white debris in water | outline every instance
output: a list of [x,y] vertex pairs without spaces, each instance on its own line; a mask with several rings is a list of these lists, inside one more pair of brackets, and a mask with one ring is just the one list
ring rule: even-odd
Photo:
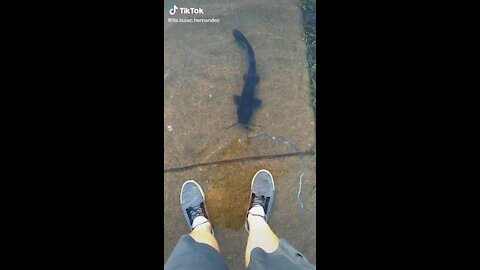
[[212,98],[212,94],[209,94],[209,98]]
[[170,131],[174,130],[173,129],[172,126],[168,125],[170,126],[167,126],[167,130]]

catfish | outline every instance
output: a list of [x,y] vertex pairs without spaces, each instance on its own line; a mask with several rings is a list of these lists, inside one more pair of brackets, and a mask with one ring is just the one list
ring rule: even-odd
[[246,129],[248,129],[248,125],[257,126],[249,122],[251,118],[254,113],[254,110],[260,107],[263,101],[255,97],[255,90],[259,80],[256,70],[256,65],[255,56],[252,48],[249,42],[246,38],[240,31],[235,29],[233,31],[233,35],[238,42],[242,47],[246,49],[248,58],[248,68],[247,73],[244,77],[244,84],[243,89],[240,96],[234,95],[233,99],[237,107],[237,112],[238,122],[229,127],[229,128],[234,126],[238,124],[244,125]]

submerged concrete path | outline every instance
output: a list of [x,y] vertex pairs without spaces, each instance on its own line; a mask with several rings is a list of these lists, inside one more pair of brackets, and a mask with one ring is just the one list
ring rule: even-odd
[[[184,180],[196,179],[206,192],[207,205],[221,250],[231,270],[244,269],[244,251],[248,234],[243,227],[247,208],[251,180],[256,171],[263,168],[270,170],[275,178],[276,194],[273,211],[269,222],[273,230],[280,238],[284,238],[302,252],[312,263],[316,264],[316,217],[313,211],[301,212],[296,196],[299,188],[299,176],[304,171],[299,156],[289,154],[296,152],[291,146],[278,144],[266,137],[247,139],[245,131],[238,126],[226,130],[226,128],[237,121],[233,94],[239,95],[243,86],[243,77],[247,69],[247,56],[232,36],[232,29],[239,29],[250,42],[255,53],[260,82],[257,88],[257,95],[263,102],[263,106],[254,114],[253,123],[262,126],[253,128],[249,135],[264,133],[292,142],[303,152],[310,152],[302,156],[309,170],[303,179],[302,200],[308,207],[315,207],[316,195],[312,191],[316,183],[315,164],[311,153],[315,148],[315,119],[310,103],[309,77],[307,67],[301,12],[297,1],[276,0],[258,1],[199,1],[166,1],[164,5],[164,25],[165,29],[164,44],[164,125],[164,261],[168,258],[180,236],[188,232],[179,204],[179,193]],[[174,4],[178,7],[203,8],[204,15],[167,14]],[[219,18],[219,23],[180,23],[168,22],[168,18]],[[254,158],[260,156],[282,156],[278,158]]]

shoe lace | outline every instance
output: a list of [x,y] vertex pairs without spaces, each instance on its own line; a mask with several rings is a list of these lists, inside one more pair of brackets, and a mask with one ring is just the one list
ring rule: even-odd
[[187,211],[187,213],[190,219],[191,224],[195,218],[199,216],[203,216],[203,211],[201,205],[197,205],[199,206],[190,207],[186,209]]
[[252,207],[257,206],[257,205],[262,206],[265,210],[266,206],[266,201],[267,201],[265,196],[257,196],[254,194],[253,193],[253,198]]

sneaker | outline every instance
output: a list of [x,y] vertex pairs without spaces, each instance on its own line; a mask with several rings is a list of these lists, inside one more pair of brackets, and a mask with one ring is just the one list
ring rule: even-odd
[[[265,214],[263,217],[267,223],[269,218],[273,204],[274,198],[275,189],[273,176],[268,170],[262,169],[255,174],[252,181],[251,186],[250,204],[247,213],[247,218],[251,208],[255,206],[261,206],[263,209]],[[248,221],[246,219],[245,224],[245,230],[249,233]]]
[[[205,196],[203,191],[199,184],[194,180],[187,180],[182,186],[180,194],[180,200],[182,211],[185,217],[187,223],[191,232],[194,228],[193,225],[195,218],[202,216],[207,220],[195,225],[195,226],[209,222],[209,218],[205,202]],[[212,229],[212,234],[214,233],[213,226],[210,222]]]

